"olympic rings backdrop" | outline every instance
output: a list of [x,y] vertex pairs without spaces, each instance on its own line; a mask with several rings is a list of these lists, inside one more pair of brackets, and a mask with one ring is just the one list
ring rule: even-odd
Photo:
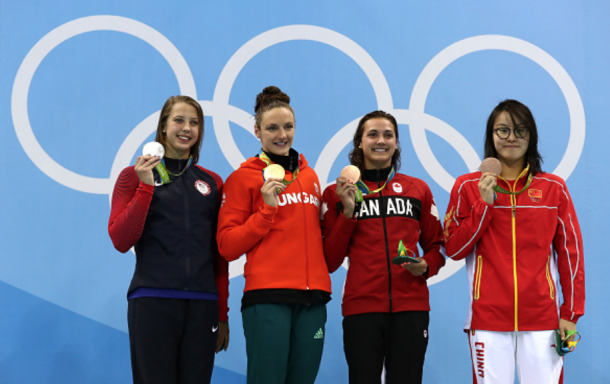
[[[314,2],[94,1],[56,0],[52,2],[0,0],[0,148],[3,154],[0,271],[0,383],[129,383],[131,379],[126,316],[126,291],[133,272],[135,255],[117,253],[107,234],[110,194],[119,171],[132,163],[146,141],[151,141],[160,108],[169,95],[184,94],[200,100],[206,116],[201,163],[226,178],[245,158],[255,155],[261,146],[253,134],[253,97],[267,85],[277,85],[291,96],[297,119],[295,149],[305,154],[324,187],[333,181],[345,164],[356,122],[364,114],[380,108],[395,115],[399,123],[403,173],[424,179],[430,186],[443,216],[455,177],[479,167],[486,119],[493,107],[504,98],[519,99],[531,108],[539,126],[543,169],[566,178],[583,229],[587,292],[586,313],[577,326],[583,337],[576,351],[565,358],[565,382],[610,383],[607,322],[610,318],[607,245],[610,182],[607,177],[610,40],[610,5],[603,0],[559,1],[354,1]],[[424,378],[425,383],[471,383],[469,352],[463,328],[468,302],[468,288],[463,263],[450,262],[430,283],[432,313]],[[245,383],[246,360],[240,308],[243,285],[243,258],[230,265],[230,350],[217,355],[214,383]],[[334,298],[329,304],[325,348],[317,383],[347,383],[347,367],[343,356],[340,305],[345,268],[332,275]]]

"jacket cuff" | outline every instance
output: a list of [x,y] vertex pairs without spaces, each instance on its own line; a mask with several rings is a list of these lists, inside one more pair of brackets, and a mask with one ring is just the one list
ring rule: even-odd
[[277,213],[278,207],[273,207],[263,202],[263,204],[261,207],[260,211],[259,211],[263,219],[264,219],[270,222],[273,222],[274,217]]
[[560,318],[574,323],[576,324],[582,315],[577,314],[575,313],[572,317],[572,314],[564,314],[563,311],[561,311]]
[[224,322],[228,322],[228,308],[225,307],[225,308],[220,307],[219,310],[220,310],[219,315],[219,320]]
[[357,224],[357,219],[351,218],[351,219],[346,217],[341,211],[337,220],[335,224],[337,230],[343,234],[345,234],[351,236],[352,233],[354,229]]
[[429,254],[427,254],[422,257],[426,262],[428,267],[427,271],[422,275],[427,279],[436,275],[437,275],[441,267],[435,257]]
[[479,197],[477,201],[480,204],[484,206],[491,207],[495,206],[493,205],[495,204],[488,204],[488,203],[484,201],[482,197]]
[[139,186],[139,188],[146,192],[150,193],[152,194],[154,190],[154,185],[151,185],[140,181]]

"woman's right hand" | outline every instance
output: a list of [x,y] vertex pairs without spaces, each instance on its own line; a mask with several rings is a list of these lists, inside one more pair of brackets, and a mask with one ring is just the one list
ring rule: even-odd
[[495,174],[490,172],[485,172],[487,173],[483,173],[478,184],[479,191],[482,199],[488,204],[493,205],[494,201],[494,188],[497,184],[497,179]]
[[347,218],[352,219],[354,215],[355,205],[355,196],[357,189],[355,185],[348,182],[346,178],[342,177],[338,177],[336,180],[337,189],[336,187],[336,193],[340,200],[343,205],[343,213]]
[[280,179],[272,178],[268,178],[265,182],[261,188],[261,192],[263,197],[264,202],[268,205],[272,207],[278,207],[278,193],[280,193],[287,187],[281,181]]
[[152,170],[156,165],[158,165],[161,159],[156,156],[145,155],[137,157],[135,165],[135,171],[140,181],[146,184],[154,185],[154,176]]

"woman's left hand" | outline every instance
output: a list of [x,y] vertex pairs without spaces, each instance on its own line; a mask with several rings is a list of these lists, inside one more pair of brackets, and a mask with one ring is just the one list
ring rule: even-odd
[[410,262],[402,263],[401,266],[410,272],[415,276],[420,276],[424,274],[428,269],[428,265],[425,259],[421,258],[421,262],[420,263],[416,263]]
[[229,326],[228,322],[221,321],[219,322],[218,331],[218,336],[216,349],[216,353],[218,353],[223,350],[227,350],[229,343]]
[[[566,339],[566,335],[567,331],[576,331],[576,324],[573,322],[564,319],[560,319],[559,324],[559,330],[561,335],[561,339],[564,340]],[[576,335],[572,335],[568,341],[573,341]]]

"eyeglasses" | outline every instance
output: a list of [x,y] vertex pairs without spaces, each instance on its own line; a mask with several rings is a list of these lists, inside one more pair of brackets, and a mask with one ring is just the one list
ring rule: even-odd
[[511,131],[514,132],[515,137],[518,138],[526,138],[529,133],[529,128],[521,127],[520,127],[513,129],[506,127],[501,127],[503,128],[498,128],[494,129],[494,131],[498,137],[498,138],[503,139],[507,139],[510,135]]

